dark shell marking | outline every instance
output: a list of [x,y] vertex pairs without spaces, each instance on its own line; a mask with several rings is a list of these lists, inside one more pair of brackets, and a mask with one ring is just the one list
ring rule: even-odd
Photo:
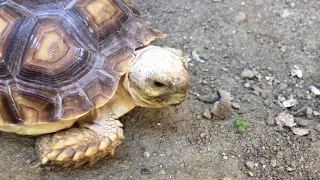
[[11,124],[35,124],[77,118],[94,108],[102,106],[111,99],[117,88],[120,78],[130,67],[131,62],[134,57],[134,50],[149,43],[154,40],[162,37],[161,33],[151,30],[142,23],[138,12],[129,0],[81,0],[77,1],[67,0],[12,0],[0,2],[0,125]]

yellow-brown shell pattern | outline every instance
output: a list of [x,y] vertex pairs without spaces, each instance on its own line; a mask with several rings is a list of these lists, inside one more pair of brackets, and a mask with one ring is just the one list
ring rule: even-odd
[[81,116],[94,108],[100,107],[105,104],[111,99],[115,92],[121,76],[128,71],[136,49],[162,37],[162,34],[149,28],[140,20],[139,13],[129,0],[9,0],[0,2],[0,125],[17,124],[36,124],[76,118]]

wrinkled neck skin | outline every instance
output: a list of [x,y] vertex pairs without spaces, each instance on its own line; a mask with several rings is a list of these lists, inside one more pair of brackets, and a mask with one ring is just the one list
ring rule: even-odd
[[131,96],[123,86],[123,81],[121,81],[118,87],[117,91],[113,97],[108,103],[107,107],[112,109],[110,110],[118,117],[120,117],[124,115],[128,112],[132,110],[136,105],[134,100],[133,100]]

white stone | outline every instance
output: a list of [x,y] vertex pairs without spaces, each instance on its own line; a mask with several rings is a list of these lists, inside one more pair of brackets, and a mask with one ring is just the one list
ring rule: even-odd
[[301,136],[308,135],[310,131],[309,129],[302,128],[298,128],[292,127],[291,129],[294,134]]
[[296,122],[295,124],[293,115],[290,114],[286,112],[283,112],[279,114],[275,119],[276,124],[280,126],[280,127],[284,127],[284,126],[288,127],[292,127],[296,126]]
[[310,86],[310,88],[311,92],[315,95],[320,95],[320,90],[314,86]]
[[302,78],[303,74],[302,70],[296,65],[295,64],[294,69],[291,70],[291,74],[293,77],[297,76],[295,77]]
[[292,99],[288,99],[290,100],[286,100],[282,102],[282,105],[287,108],[295,106],[298,102],[296,101],[298,100]]

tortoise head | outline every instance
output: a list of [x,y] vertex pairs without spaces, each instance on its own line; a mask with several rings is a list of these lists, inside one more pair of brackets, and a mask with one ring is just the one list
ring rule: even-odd
[[190,83],[190,78],[188,72],[188,65],[186,60],[184,59],[182,51],[170,48],[153,46],[148,46],[141,49],[136,52],[136,57],[133,61],[130,71],[127,74],[125,82],[124,80],[124,85],[130,94],[136,105],[146,107],[151,107],[155,108],[178,105],[185,99]]

